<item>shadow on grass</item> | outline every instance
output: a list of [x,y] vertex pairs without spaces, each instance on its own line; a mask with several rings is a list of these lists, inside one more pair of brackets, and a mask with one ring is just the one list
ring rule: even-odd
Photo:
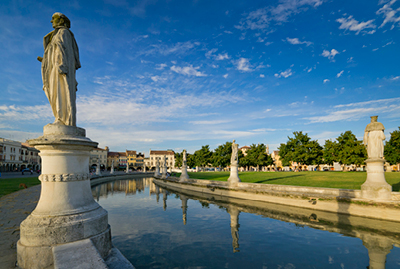
[[394,191],[399,192],[400,188],[400,182],[397,183],[392,185],[392,191]]
[[290,175],[292,176],[279,177],[267,179],[254,182],[252,183],[262,183],[275,180],[284,179],[289,178],[303,176],[301,175]]

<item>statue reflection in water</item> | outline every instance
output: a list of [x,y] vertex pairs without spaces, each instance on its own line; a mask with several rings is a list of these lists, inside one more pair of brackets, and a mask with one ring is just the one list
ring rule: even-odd
[[[291,214],[289,218],[284,208],[280,211],[275,208],[272,211],[269,207],[243,206],[236,204],[232,204],[227,201],[215,201],[215,199],[208,197],[201,198],[197,196],[194,197],[189,194],[178,193],[182,206],[182,216],[183,224],[187,225],[188,205],[189,198],[203,202],[212,203],[218,206],[225,208],[230,217],[230,227],[232,239],[232,248],[234,253],[239,252],[239,218],[240,212],[245,212],[283,221],[306,225],[312,228],[316,227],[319,229],[323,228],[326,231],[339,233],[347,236],[360,238],[364,246],[368,251],[369,261],[368,269],[382,269],[386,268],[386,261],[387,255],[391,252],[394,243],[398,243],[398,234],[395,233],[400,230],[397,225],[386,222],[382,222],[379,227],[386,228],[378,233],[370,229],[367,223],[363,223],[357,218],[351,220],[352,225],[340,226],[345,222],[337,219],[337,215],[333,214],[331,220],[329,214],[325,214],[324,218],[330,221],[321,222],[316,213],[311,214],[311,219],[308,210],[302,212],[302,209],[296,209],[296,214]],[[166,210],[167,206],[167,198],[171,193],[165,189],[153,183],[152,178],[144,178],[146,179],[121,180],[100,185],[92,188],[93,198],[94,196],[98,202],[100,197],[107,197],[107,195],[114,193],[123,192],[127,195],[135,195],[136,191],[143,190],[148,187],[151,195],[155,195],[158,203],[160,198],[160,192],[163,196],[163,209]],[[377,226],[375,219],[373,227]],[[309,217],[304,218],[305,214]],[[345,218],[351,218],[350,215]]]

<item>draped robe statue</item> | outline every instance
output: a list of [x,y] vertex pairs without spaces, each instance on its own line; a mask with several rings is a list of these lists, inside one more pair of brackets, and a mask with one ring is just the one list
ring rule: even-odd
[[377,121],[378,116],[372,116],[371,119],[371,123],[368,124],[365,130],[363,141],[363,142],[367,149],[368,157],[370,159],[383,159],[384,147],[383,141],[385,140],[384,129],[385,129],[382,123],[378,122]]
[[37,59],[42,62],[42,72],[43,88],[51,106],[55,119],[55,124],[59,124],[71,126],[76,126],[76,99],[77,83],[75,75],[77,69],[81,67],[79,59],[79,50],[73,34],[70,30],[70,20],[64,15],[58,12],[53,14],[52,23],[55,30],[51,32],[44,37],[44,56]]
[[232,146],[231,163],[232,164],[238,164],[238,144],[235,143],[235,140],[233,140]]

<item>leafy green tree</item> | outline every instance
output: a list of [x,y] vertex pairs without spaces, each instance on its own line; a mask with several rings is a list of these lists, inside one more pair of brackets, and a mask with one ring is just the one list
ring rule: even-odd
[[257,167],[257,171],[259,171],[259,167],[262,166],[267,166],[273,164],[273,160],[272,159],[266,152],[266,147],[263,143],[258,145],[252,144],[247,152],[245,159],[247,159],[246,163],[250,166],[252,166]]
[[209,148],[209,145],[206,145],[201,147],[201,149],[194,152],[194,162],[195,166],[204,167],[208,165],[211,161],[212,153]]
[[336,160],[342,164],[350,165],[351,164],[360,165],[364,164],[364,162],[367,157],[367,153],[362,141],[357,140],[356,136],[350,131],[346,131],[340,135],[337,139],[336,149],[337,155]]
[[338,145],[337,141],[326,140],[325,143],[323,151],[323,157],[324,163],[328,164],[333,165],[333,162],[337,162],[339,160],[338,153]]
[[396,130],[389,134],[391,135],[390,140],[386,142],[384,150],[384,154],[386,161],[393,165],[396,164],[400,163],[400,128],[399,126],[399,130]]
[[187,153],[187,165],[188,169],[189,167],[191,168],[195,167],[195,158],[193,154],[191,154]]
[[295,138],[288,137],[288,140],[286,144],[281,143],[279,150],[283,165],[286,166],[291,162],[296,162],[301,164],[310,165],[320,164],[322,161],[322,148],[316,140],[312,140],[308,135],[301,132],[293,132]]
[[175,167],[181,167],[182,165],[182,163],[183,153],[175,152]]
[[226,167],[230,165],[230,161],[232,152],[232,142],[226,142],[226,143],[217,147],[214,151],[212,155],[211,162],[214,167]]

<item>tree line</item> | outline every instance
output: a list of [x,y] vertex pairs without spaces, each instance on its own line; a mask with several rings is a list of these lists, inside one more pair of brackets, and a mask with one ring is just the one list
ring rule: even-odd
[[[232,142],[227,142],[224,144],[219,146],[211,152],[209,145],[203,146],[192,154],[187,154],[187,163],[188,167],[205,167],[210,165],[214,167],[224,168],[230,166],[230,163],[232,151]],[[240,167],[247,167],[251,166],[259,168],[261,166],[265,166],[272,165],[274,161],[267,153],[265,144],[257,144],[259,145],[252,144],[248,150],[245,157],[240,149],[238,152],[239,164]],[[175,156],[175,167],[181,167],[183,154],[176,151]]]
[[[357,140],[356,136],[351,131],[347,131],[339,135],[334,141],[330,140],[326,140],[324,146],[320,146],[316,140],[311,140],[307,133],[299,132],[293,132],[294,137],[288,137],[287,143],[281,143],[278,148],[283,167],[284,166],[288,166],[292,162],[296,162],[305,165],[312,165],[327,164],[331,165],[335,162],[339,162],[341,164],[349,165],[353,164],[358,165],[362,165],[367,158],[367,151],[362,141]],[[394,164],[400,163],[400,126],[399,129],[389,134],[391,135],[390,140],[385,143],[384,154],[386,161],[393,165]]]
[[[311,140],[307,133],[294,131],[292,137],[288,137],[287,143],[281,143],[278,148],[281,162],[283,166],[289,166],[291,162],[296,162],[303,165],[309,165],[332,164],[336,162],[347,165],[362,165],[367,158],[367,153],[362,141],[357,140],[356,136],[350,131],[342,132],[334,141],[326,140],[323,147],[315,140]],[[192,154],[187,154],[187,163],[188,167],[205,167],[210,165],[214,167],[224,168],[229,166],[232,150],[232,142],[227,142],[211,151],[209,145],[203,146]],[[274,161],[266,151],[266,144],[252,144],[245,157],[240,149],[238,153],[240,167],[256,167],[259,171],[259,167],[272,165]],[[393,165],[400,163],[400,126],[399,129],[390,133],[390,139],[385,143],[384,154],[386,161]],[[175,152],[175,167],[181,167],[182,163],[182,153]]]

